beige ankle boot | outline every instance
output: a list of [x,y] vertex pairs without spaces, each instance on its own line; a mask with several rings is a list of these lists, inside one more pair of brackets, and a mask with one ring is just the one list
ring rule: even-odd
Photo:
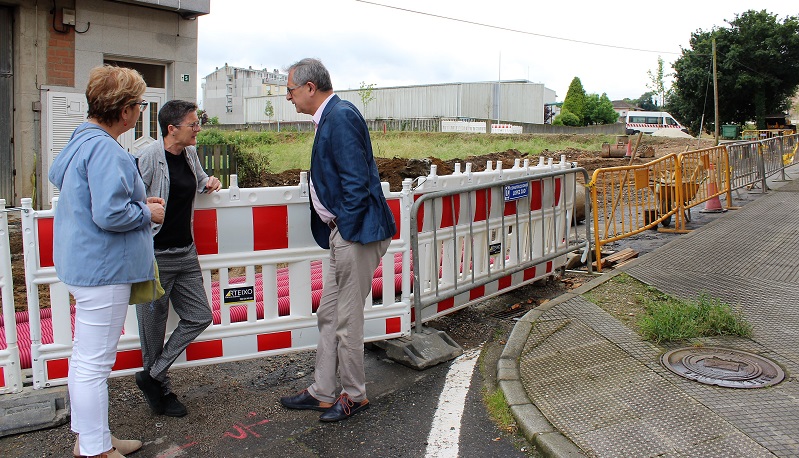
[[126,458],[121,454],[113,447],[110,451],[97,455],[91,456],[75,455],[75,458]]
[[[142,447],[142,442],[138,440],[122,440],[118,439],[112,435],[111,442],[112,440],[112,447],[116,449],[121,456],[123,456],[134,452],[138,450]],[[73,456],[80,456],[79,443],[78,444],[79,438],[76,438],[75,444],[73,450]]]

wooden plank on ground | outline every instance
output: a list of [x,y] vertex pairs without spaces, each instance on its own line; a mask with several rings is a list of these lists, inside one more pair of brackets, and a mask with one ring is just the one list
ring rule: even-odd
[[[637,257],[639,253],[631,248],[626,248],[605,257],[600,260],[602,268],[610,267]],[[594,268],[597,268],[597,262],[593,263]]]

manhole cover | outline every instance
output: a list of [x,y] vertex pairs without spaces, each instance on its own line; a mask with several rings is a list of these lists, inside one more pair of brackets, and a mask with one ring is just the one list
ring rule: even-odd
[[690,347],[670,351],[661,356],[661,362],[666,368],[679,375],[702,383],[733,388],[759,388],[774,385],[782,381],[784,377],[784,373],[778,365],[767,359],[752,353],[730,349],[707,347]]

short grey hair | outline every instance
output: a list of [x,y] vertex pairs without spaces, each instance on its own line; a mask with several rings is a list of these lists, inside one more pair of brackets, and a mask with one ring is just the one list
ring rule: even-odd
[[304,84],[310,82],[314,83],[318,90],[323,92],[332,91],[333,89],[329,72],[319,59],[311,58],[304,58],[288,67],[287,72],[294,71],[293,79],[295,84]]

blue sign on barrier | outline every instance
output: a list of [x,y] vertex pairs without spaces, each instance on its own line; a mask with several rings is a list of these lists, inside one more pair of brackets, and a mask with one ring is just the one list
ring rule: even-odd
[[528,197],[529,193],[529,182],[523,182],[504,186],[504,198],[506,202],[516,200],[523,198]]

